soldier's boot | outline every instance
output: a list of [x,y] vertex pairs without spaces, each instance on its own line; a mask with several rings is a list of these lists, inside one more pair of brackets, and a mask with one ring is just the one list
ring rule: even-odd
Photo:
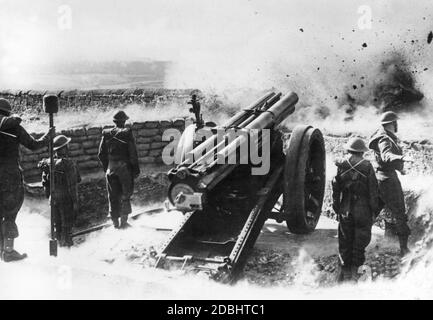
[[345,276],[344,269],[345,267],[342,259],[340,255],[339,254],[339,259],[337,269],[337,282],[342,283],[340,282],[344,282],[344,274]]
[[2,260],[5,262],[10,262],[22,260],[26,258],[27,257],[26,253],[21,254],[15,250],[14,249],[14,239],[4,239],[4,248],[2,254]]
[[132,211],[130,200],[127,198],[123,198],[121,201],[121,215],[120,222],[121,220],[120,227],[121,229],[125,229],[131,226],[128,223],[128,213],[129,215]]
[[358,270],[358,266],[353,265],[352,267],[351,265],[351,277],[350,281],[356,283],[358,282],[359,277]]
[[351,268],[343,265],[341,265],[339,269],[339,273],[337,279],[337,281],[341,283],[342,282],[350,281],[351,277]]
[[60,247],[64,247],[65,246],[64,235],[62,231],[59,226],[59,228],[56,228],[56,232],[55,233],[57,242],[58,240],[58,244]]
[[338,282],[340,283],[344,281],[344,273],[342,268],[341,266],[338,270],[337,281]]
[[399,235],[400,252],[400,256],[403,257],[410,253],[410,249],[408,247],[408,236],[406,235]]
[[112,218],[114,228],[119,229],[120,227],[119,218]]
[[125,229],[131,226],[127,221],[128,221],[128,215],[122,215],[120,219],[121,223],[120,222],[120,227],[121,229]]
[[62,234],[63,234],[62,238],[64,246],[69,248],[70,247],[74,244],[72,239],[71,228],[67,227],[63,227],[65,228],[62,228]]

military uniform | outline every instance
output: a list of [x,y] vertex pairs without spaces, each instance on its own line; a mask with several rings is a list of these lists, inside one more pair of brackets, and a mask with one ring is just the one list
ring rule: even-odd
[[20,117],[14,115],[10,116],[7,116],[0,114],[0,131],[3,134],[7,133],[3,130],[7,130],[15,127],[19,125],[20,125],[21,121],[22,121]]
[[106,173],[106,178],[109,203],[109,212],[115,226],[118,227],[118,219],[123,218],[125,222],[127,217],[131,212],[131,206],[130,199],[133,193],[134,183],[134,177],[138,176],[140,172],[138,161],[138,157],[134,137],[130,128],[117,127],[105,130],[103,132],[98,155],[101,162]]
[[[72,228],[78,212],[78,183],[81,182],[79,171],[75,163],[70,158],[56,156],[54,159],[54,183],[55,187],[51,195],[51,204],[54,209],[54,222],[56,234],[61,246],[69,246],[73,245],[71,234]],[[43,169],[42,179],[47,195],[50,195],[50,187],[49,183],[50,179],[49,172],[50,159],[44,159],[39,163],[39,167]]]
[[370,162],[364,159],[354,162],[352,158],[347,160],[338,162],[336,164],[338,168],[337,174],[332,183],[333,191],[333,209],[337,213],[339,221],[339,227],[338,231],[339,241],[339,252],[346,268],[357,267],[363,265],[365,258],[365,249],[368,245],[371,239],[371,230],[374,220],[378,213],[378,201],[379,197],[378,190],[377,181],[375,177],[374,170]]
[[13,239],[18,237],[19,233],[15,221],[18,213],[23,203],[24,197],[24,189],[21,169],[19,165],[19,144],[31,150],[35,150],[40,149],[48,145],[48,134],[37,141],[29,135],[24,128],[19,125],[12,126],[13,122],[9,122],[8,126],[4,127],[7,121],[3,121],[0,134],[0,219],[2,236],[5,240],[5,251],[7,243],[12,243],[13,248]]
[[385,207],[385,220],[387,224],[387,228],[395,229],[397,235],[404,237],[409,237],[410,230],[407,224],[407,218],[403,192],[401,184],[396,171],[404,171],[404,163],[402,150],[398,143],[396,135],[384,129],[379,129],[372,137],[370,141],[369,147],[374,151],[377,164],[376,173],[377,179],[379,183],[380,196],[382,201],[382,207]]

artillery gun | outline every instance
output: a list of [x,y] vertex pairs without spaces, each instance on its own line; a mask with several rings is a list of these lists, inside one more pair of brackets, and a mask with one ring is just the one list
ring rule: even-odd
[[[208,128],[206,139],[197,145],[192,138],[199,135],[199,129],[195,124],[186,128],[179,142],[177,157],[181,162],[167,173],[170,181],[168,196],[170,203],[184,213],[182,221],[171,233],[160,249],[155,267],[167,269],[177,268],[191,271],[208,273],[213,279],[224,282],[234,282],[242,271],[248,256],[266,220],[273,219],[280,223],[285,221],[290,232],[298,234],[310,233],[315,229],[321,213],[325,186],[325,152],[324,141],[321,131],[313,127],[304,125],[296,126],[289,137],[281,132],[278,127],[294,110],[299,97],[294,93],[283,94],[271,92],[265,95],[227,121],[222,127]],[[253,152],[269,153],[269,170],[260,174],[253,174],[258,164],[250,159]],[[257,142],[258,150],[245,149],[246,145],[253,145]],[[229,160],[235,155],[236,163]],[[235,131],[234,139],[231,131]]]

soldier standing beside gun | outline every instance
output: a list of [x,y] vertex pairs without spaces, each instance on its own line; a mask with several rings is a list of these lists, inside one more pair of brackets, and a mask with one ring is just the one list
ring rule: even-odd
[[132,210],[130,200],[133,193],[134,185],[134,179],[138,177],[140,173],[138,158],[135,142],[131,129],[125,127],[125,122],[130,118],[122,111],[118,111],[114,116],[113,121],[115,124],[115,128],[109,129],[103,131],[101,143],[100,143],[98,156],[103,166],[106,176],[109,205],[109,212],[115,228],[125,228],[128,226],[127,219]]
[[381,118],[382,127],[372,137],[368,147],[374,151],[378,166],[376,170],[376,175],[379,185],[380,197],[383,205],[390,215],[385,218],[385,235],[389,236],[394,230],[399,239],[401,256],[403,256],[409,253],[408,244],[408,238],[410,234],[410,230],[407,224],[407,218],[403,192],[401,184],[396,172],[399,171],[405,175],[404,166],[404,159],[402,149],[399,145],[397,136],[398,126],[397,122],[398,118],[394,112],[389,111],[384,113]]
[[341,272],[339,276],[339,281],[353,280],[357,281],[358,269],[365,261],[365,249],[371,241],[371,231],[374,220],[379,212],[379,197],[378,186],[373,167],[370,162],[363,158],[363,152],[369,151],[363,140],[358,138],[352,138],[345,147],[350,156],[347,159],[340,162],[336,162],[338,169],[337,174],[332,183],[333,191],[333,208],[338,217],[339,223],[338,233],[339,245],[339,251],[342,262]]
[[68,143],[72,140],[62,134],[54,139],[53,146],[53,151],[55,151],[54,162],[54,180],[55,188],[51,194],[50,189],[50,159],[44,159],[39,163],[38,167],[43,169],[42,178],[43,184],[47,195],[51,195],[51,204],[54,208],[54,220],[56,235],[56,239],[58,239],[60,247],[70,247],[73,245],[72,234],[72,228],[76,217],[78,213],[78,183],[82,181],[77,166],[69,157]]
[[50,129],[48,133],[38,140],[36,140],[28,134],[26,130],[19,124],[21,122],[15,117],[10,118],[11,110],[11,106],[6,100],[0,99],[0,119],[1,123],[0,132],[0,248],[2,260],[6,262],[21,260],[27,257],[27,255],[18,253],[14,248],[14,239],[19,236],[18,229],[15,220],[24,200],[24,189],[21,170],[19,164],[19,146],[22,145],[28,149],[33,150],[38,150],[48,145],[50,136],[54,134],[54,128]]

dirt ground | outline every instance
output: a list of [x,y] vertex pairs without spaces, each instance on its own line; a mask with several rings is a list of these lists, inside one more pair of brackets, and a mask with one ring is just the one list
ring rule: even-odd
[[[289,287],[298,283],[314,287],[331,287],[337,285],[337,275],[339,263],[338,250],[337,222],[329,218],[322,216],[316,229],[311,235],[296,235],[290,233],[284,223],[280,224],[270,220],[266,222],[247,262],[244,271],[239,280],[254,285],[262,287]],[[371,272],[365,275],[369,280],[390,279],[398,276],[401,266],[401,260],[399,255],[398,242],[385,240],[383,236],[383,230],[374,226],[372,240],[367,250],[367,258],[366,265],[371,266]],[[168,237],[170,225],[165,221],[161,220],[155,215],[155,221],[160,221],[156,225],[146,224],[148,232],[154,234],[152,244],[138,243],[132,248],[124,252],[126,259],[132,263],[137,263],[146,268],[151,268],[157,260],[153,255],[160,244],[156,239],[162,240]],[[174,216],[174,221],[178,218]]]
[[[289,233],[285,224],[279,224],[269,221],[265,225],[245,269],[244,278],[250,283],[266,286],[290,286],[300,281],[304,282],[307,277],[307,284],[314,286],[336,286],[339,261],[338,254],[338,239],[337,230],[338,224],[335,220],[322,216],[316,229],[311,235],[296,235]],[[367,258],[366,265],[371,267],[371,279],[392,278],[398,275],[401,261],[397,242],[390,242],[384,239],[383,230],[374,226],[372,241],[367,249]],[[315,279],[308,284],[308,278]]]
[[[307,285],[326,287],[336,285],[339,265],[337,228],[338,224],[332,211],[330,199],[331,195],[330,183],[328,183],[323,213],[316,230],[310,235],[295,235],[290,233],[285,225],[268,220],[263,228],[245,268],[241,280],[251,284],[267,287],[271,287],[276,285],[284,287],[311,280]],[[384,239],[383,232],[383,220],[380,216],[373,230],[373,238],[367,250],[366,265],[371,269],[363,270],[364,274],[359,274],[365,279],[391,279],[397,277],[402,267],[402,263],[399,253],[397,239]],[[168,182],[163,169],[157,170],[152,169],[146,173],[139,179],[134,197],[135,206],[144,206],[152,203],[156,206],[160,206],[165,199]],[[155,261],[153,255],[160,243],[154,241],[151,245],[139,244],[124,252],[128,261],[140,264],[147,268],[152,266]],[[412,231],[411,245],[421,238],[426,225],[413,214],[417,206],[417,201],[420,195],[418,191],[406,189],[405,193]],[[430,152],[423,152],[427,148],[417,148],[415,143],[405,143],[406,150],[419,160],[419,164],[409,167],[409,174],[432,173],[432,165],[429,160]],[[327,137],[326,142],[327,152],[335,158],[343,156],[343,145],[346,139]],[[164,233],[168,236],[168,231],[154,231],[159,235],[154,238],[165,239]],[[106,206],[92,203],[92,207],[86,211],[91,212],[96,204],[99,211]],[[156,229],[168,229],[163,222]],[[103,189],[103,182],[97,184]],[[84,242],[86,238],[81,238],[79,242]],[[107,215],[102,214],[105,220]]]

